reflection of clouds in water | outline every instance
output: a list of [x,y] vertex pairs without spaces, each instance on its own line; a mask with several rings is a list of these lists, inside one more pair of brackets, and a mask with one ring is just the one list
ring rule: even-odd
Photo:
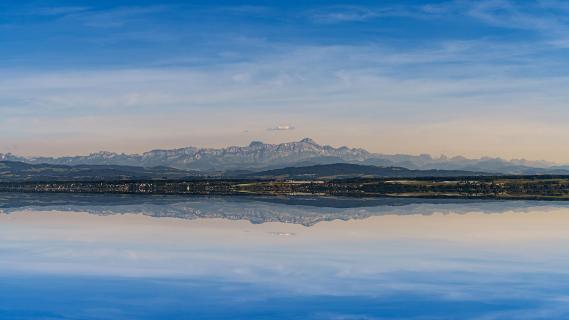
[[[182,279],[153,279],[98,277],[40,277],[36,276],[1,278],[3,285],[0,289],[0,309],[9,311],[21,309],[20,316],[26,311],[36,311],[35,315],[49,312],[52,318],[73,318],[73,314],[81,314],[82,319],[130,319],[187,319],[190,313],[192,319],[252,319],[256,318],[289,319],[448,319],[450,315],[454,319],[564,319],[569,313],[565,302],[556,302],[564,296],[548,293],[552,289],[541,286],[504,286],[508,282],[494,283],[496,291],[485,288],[484,282],[476,284],[471,279],[463,283],[451,274],[452,282],[442,275],[430,274],[421,275],[400,273],[386,276],[400,283],[385,283],[372,293],[350,291],[323,293],[310,292],[301,287],[294,291],[261,283],[249,283],[216,278]],[[567,279],[557,278],[558,283],[567,283]],[[20,300],[23,295],[28,299],[24,303]],[[356,282],[352,286],[360,286],[364,283]],[[100,310],[89,314],[88,310]],[[559,286],[563,291],[569,288]]]
[[269,232],[268,234],[276,236],[287,237],[294,236],[295,234],[296,233],[284,232]]
[[[473,312],[462,318],[490,319],[517,318],[524,314],[529,318],[559,318],[569,312],[565,307],[569,290],[569,257],[561,253],[569,242],[566,230],[569,210],[563,205],[526,202],[498,203],[412,203],[399,206],[354,208],[320,207],[257,201],[202,199],[163,204],[190,208],[195,211],[221,213],[228,207],[231,219],[240,206],[250,213],[263,212],[272,214],[286,212],[297,216],[327,213],[348,214],[354,210],[360,212],[381,212],[379,216],[361,220],[322,222],[308,228],[301,225],[273,222],[261,224],[219,219],[158,219],[136,214],[116,214],[114,206],[78,206],[112,214],[108,216],[72,212],[78,204],[38,206],[43,210],[57,208],[69,211],[46,214],[22,211],[0,216],[0,274],[13,276],[72,277],[135,278],[139,282],[161,279],[172,286],[169,279],[186,279],[174,282],[182,290],[190,289],[194,281],[216,281],[220,291],[211,293],[213,299],[225,292],[230,305],[238,300],[246,308],[258,308],[257,301],[267,304],[267,299],[282,299],[305,305],[318,302],[339,307],[326,319],[350,315],[354,308],[341,304],[348,302],[366,308],[373,303],[378,309],[370,311],[371,316],[385,303],[397,310],[430,306],[430,310],[463,307]],[[490,213],[493,205],[500,214],[482,214],[383,215],[384,211],[406,213],[431,208],[433,213],[456,208],[459,213],[485,210]],[[140,205],[133,202],[117,209],[127,212]],[[153,215],[152,209],[162,204],[142,204]],[[270,303],[271,307],[278,308],[278,303]]]

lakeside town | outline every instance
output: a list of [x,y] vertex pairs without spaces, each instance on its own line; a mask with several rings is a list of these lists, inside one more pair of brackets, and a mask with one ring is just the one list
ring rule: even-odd
[[510,177],[454,177],[399,179],[369,179],[363,178],[331,180],[248,180],[233,179],[157,180],[97,181],[11,182],[0,183],[0,192],[72,193],[107,193],[130,194],[176,194],[199,195],[233,195],[248,194],[271,195],[306,195],[364,197],[412,197],[445,198],[520,199],[536,199],[569,200],[569,176],[512,176]]

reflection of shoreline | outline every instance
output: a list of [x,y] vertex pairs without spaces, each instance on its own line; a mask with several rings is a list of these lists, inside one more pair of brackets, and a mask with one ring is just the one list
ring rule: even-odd
[[526,212],[532,208],[569,207],[565,202],[547,201],[514,201],[451,199],[383,198],[298,197],[250,196],[224,197],[200,196],[147,195],[87,194],[74,194],[0,193],[0,212],[7,214],[12,212],[29,210],[38,211],[78,211],[98,215],[110,215],[132,213],[139,213],[154,217],[167,217],[185,219],[217,218],[233,220],[247,220],[253,223],[278,222],[298,224],[310,226],[322,221],[364,219],[372,216],[391,215],[429,215],[437,213],[456,213],[461,214],[475,212],[483,213]]

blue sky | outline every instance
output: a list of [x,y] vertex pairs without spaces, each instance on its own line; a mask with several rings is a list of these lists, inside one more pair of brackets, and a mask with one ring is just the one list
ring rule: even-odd
[[139,152],[154,148],[246,144],[252,140],[283,142],[309,136],[324,144],[357,146],[384,153],[419,153],[540,159],[569,162],[569,156],[558,147],[569,142],[568,113],[569,92],[569,3],[562,1],[521,1],[489,0],[481,1],[159,1],[14,1],[0,3],[0,151],[28,155],[83,154],[100,150]]

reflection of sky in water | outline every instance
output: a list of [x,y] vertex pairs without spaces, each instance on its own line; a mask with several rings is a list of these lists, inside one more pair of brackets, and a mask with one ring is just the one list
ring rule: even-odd
[[[182,207],[217,213],[225,206],[235,213],[241,207],[258,218],[258,208],[270,222],[270,215],[280,215],[289,208],[295,214],[308,215],[364,213],[362,219],[323,221],[310,226],[273,222],[254,224],[244,220],[155,218],[149,208],[169,211],[167,203],[144,207],[134,204],[122,205],[115,213],[109,203],[85,206],[67,203],[55,206],[5,205],[0,220],[0,319],[392,319],[569,319],[569,255],[565,249],[569,243],[569,208],[561,203],[499,203],[474,205],[470,203],[415,203],[391,208],[367,206],[340,209],[336,208],[248,201],[221,202],[217,199],[200,199],[199,204],[183,203]],[[133,214],[142,211],[148,215]]]

